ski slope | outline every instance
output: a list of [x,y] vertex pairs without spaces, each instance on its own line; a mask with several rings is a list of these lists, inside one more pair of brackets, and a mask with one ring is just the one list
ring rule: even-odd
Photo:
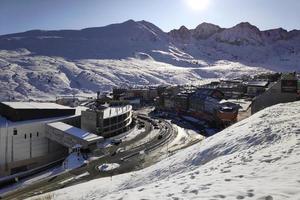
[[200,83],[210,78],[229,77],[227,78],[237,77],[244,75],[252,75],[263,72],[270,71],[265,69],[257,67],[247,67],[242,64],[227,61],[219,62],[215,66],[203,68],[195,67],[181,67],[149,59],[128,58],[119,60],[109,59],[96,59],[70,60],[60,57],[54,57],[33,55],[25,49],[16,51],[0,51],[0,100],[8,100],[15,99],[19,100],[40,99],[46,99],[55,100],[55,97],[61,95],[89,95],[95,96],[97,91],[106,92],[111,91],[113,87],[120,86],[131,86],[183,84]]

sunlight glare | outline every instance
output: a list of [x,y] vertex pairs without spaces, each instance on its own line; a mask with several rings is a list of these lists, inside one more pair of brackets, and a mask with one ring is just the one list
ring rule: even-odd
[[211,0],[185,0],[188,6],[193,10],[199,11],[200,10],[206,10],[209,6],[211,2]]

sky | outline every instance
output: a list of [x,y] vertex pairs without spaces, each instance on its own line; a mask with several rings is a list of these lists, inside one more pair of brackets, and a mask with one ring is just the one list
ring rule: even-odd
[[281,27],[289,30],[296,29],[300,29],[300,0],[191,0],[0,0],[0,35],[11,33],[21,32],[34,29],[50,30],[65,29],[80,29],[88,27],[97,27],[126,21],[130,19],[137,20],[145,20],[153,23],[166,32],[184,25],[189,28],[194,28],[199,24],[203,22],[213,23],[225,28],[231,27],[241,22],[247,21],[263,30]]

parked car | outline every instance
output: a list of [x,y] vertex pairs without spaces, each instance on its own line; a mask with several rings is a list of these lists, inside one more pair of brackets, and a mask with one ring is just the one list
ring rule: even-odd
[[161,140],[163,137],[163,135],[161,134],[158,135],[158,140]]
[[120,139],[113,139],[111,142],[111,144],[118,146],[118,145],[122,143],[122,140]]

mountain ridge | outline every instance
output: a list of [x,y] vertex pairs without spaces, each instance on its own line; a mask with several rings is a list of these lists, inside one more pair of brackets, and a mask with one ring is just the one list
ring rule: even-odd
[[249,23],[241,23],[231,28],[227,29],[208,23],[202,23],[192,30],[182,26],[181,29],[165,32],[150,22],[129,20],[125,22],[101,27],[74,30],[47,31],[37,30],[0,36],[0,93],[1,99],[7,99],[11,96],[19,99],[35,97],[40,98],[63,94],[91,94],[99,90],[108,91],[113,87],[123,85],[184,84],[207,78],[233,78],[268,71],[300,71],[300,31],[287,31],[279,28],[266,31],[262,31]]

